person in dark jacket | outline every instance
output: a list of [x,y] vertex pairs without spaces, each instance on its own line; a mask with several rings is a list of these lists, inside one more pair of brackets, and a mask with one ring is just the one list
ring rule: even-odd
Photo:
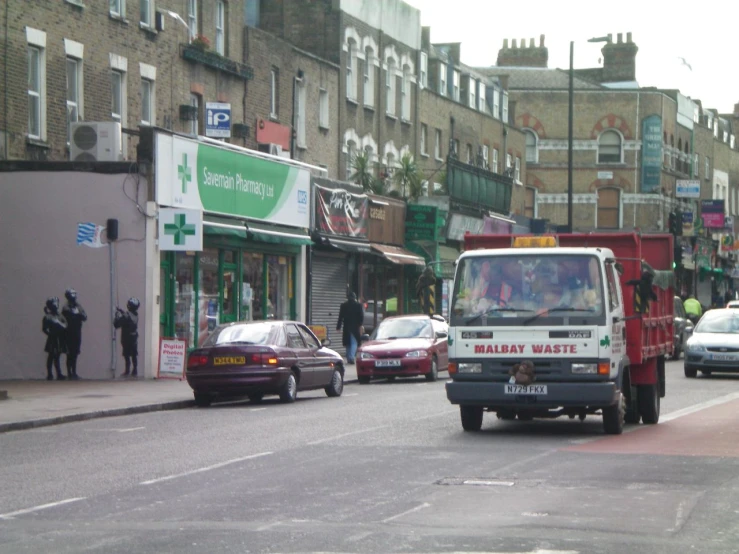
[[137,377],[138,336],[138,310],[141,302],[136,298],[130,298],[127,303],[127,312],[117,307],[114,322],[114,328],[121,328],[121,339],[122,351],[125,362],[125,372],[121,375],[124,377],[130,376]]
[[65,332],[67,327],[67,323],[63,316],[59,313],[59,297],[51,297],[47,299],[44,311],[45,315],[42,321],[42,331],[46,336],[45,351],[47,354],[47,380],[53,380],[52,364],[56,370],[57,380],[66,380],[61,371],[60,362],[60,355],[66,351],[65,336]]
[[354,364],[355,360],[356,351],[361,339],[361,334],[360,329],[363,324],[364,312],[362,305],[357,300],[357,295],[352,291],[348,296],[348,300],[341,304],[339,314],[336,330],[338,331],[343,329],[342,336],[342,343],[346,348],[347,363]]
[[76,368],[77,362],[81,347],[81,335],[82,325],[87,319],[86,313],[82,306],[77,302],[77,292],[73,289],[68,289],[64,292],[67,303],[62,309],[62,314],[67,322],[66,339],[66,355],[67,377],[74,380],[79,379]]

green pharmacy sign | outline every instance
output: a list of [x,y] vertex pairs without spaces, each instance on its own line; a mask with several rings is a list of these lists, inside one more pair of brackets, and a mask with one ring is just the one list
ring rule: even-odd
[[159,249],[163,251],[201,251],[203,239],[203,218],[202,211],[185,209],[160,208],[158,216],[159,222],[159,231],[158,235]]

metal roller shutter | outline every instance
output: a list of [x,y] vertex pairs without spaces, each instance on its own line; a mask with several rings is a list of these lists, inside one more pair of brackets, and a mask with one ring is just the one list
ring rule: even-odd
[[348,280],[347,253],[330,253],[314,251],[312,259],[311,311],[311,321],[313,325],[326,325],[331,343],[330,348],[345,356],[345,349],[341,343],[341,332],[335,331],[341,303],[345,301]]

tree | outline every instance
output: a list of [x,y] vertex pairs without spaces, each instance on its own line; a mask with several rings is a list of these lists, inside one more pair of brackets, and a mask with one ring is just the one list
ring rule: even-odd
[[393,175],[393,181],[401,193],[402,197],[415,200],[422,194],[422,177],[418,167],[412,155],[407,153],[402,156],[400,163],[400,167],[396,168]]
[[370,191],[374,194],[380,196],[384,196],[386,192],[386,183],[384,179],[378,179],[374,179],[370,187]]
[[349,178],[350,181],[355,183],[361,185],[365,192],[373,190],[373,184],[375,180],[373,175],[368,153],[365,150],[354,155],[351,161],[351,167],[353,171]]

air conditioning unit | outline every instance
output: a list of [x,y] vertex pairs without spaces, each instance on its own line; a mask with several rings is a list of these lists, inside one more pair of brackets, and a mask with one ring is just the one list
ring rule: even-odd
[[273,155],[289,159],[290,155],[289,151],[284,151],[281,145],[273,143],[263,143],[258,145],[258,150]]
[[70,161],[118,161],[122,159],[121,144],[121,124],[117,122],[77,122],[72,124],[70,146]]

